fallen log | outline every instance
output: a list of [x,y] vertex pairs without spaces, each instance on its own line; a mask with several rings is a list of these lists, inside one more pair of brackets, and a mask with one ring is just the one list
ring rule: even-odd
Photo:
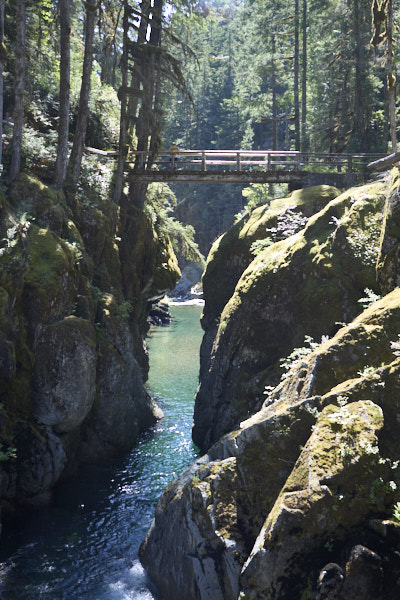
[[400,152],[397,152],[377,160],[368,164],[368,169],[375,171],[380,171],[385,169],[395,164],[400,161]]

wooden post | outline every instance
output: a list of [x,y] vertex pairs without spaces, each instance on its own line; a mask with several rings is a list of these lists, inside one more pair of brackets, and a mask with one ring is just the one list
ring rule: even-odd
[[351,172],[352,171],[353,163],[353,158],[350,154],[348,157],[348,172]]
[[269,152],[267,155],[267,170],[270,171],[271,169],[271,156]]
[[206,156],[205,152],[202,152],[201,157],[202,155],[202,171],[204,171],[204,173],[207,169],[206,164]]
[[176,164],[176,154],[177,153],[173,152],[171,160],[171,166],[172,170],[175,170]]
[[144,162],[145,158],[143,153],[141,153],[139,154],[139,158],[138,165],[139,163],[139,168],[142,169],[144,168]]
[[296,158],[296,168],[299,172],[301,170],[301,166],[300,153],[297,153]]
[[236,166],[237,170],[237,171],[241,171],[241,155],[239,151],[237,154]]

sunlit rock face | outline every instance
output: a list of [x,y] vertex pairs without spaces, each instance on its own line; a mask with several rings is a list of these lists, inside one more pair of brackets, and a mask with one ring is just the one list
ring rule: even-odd
[[261,410],[241,423],[237,430],[224,436],[165,491],[158,504],[155,519],[141,550],[141,559],[161,591],[161,598],[169,598],[172,590],[184,600],[215,598],[226,600],[249,599],[285,600],[289,598],[322,599],[333,588],[339,600],[355,599],[357,590],[380,590],[374,597],[379,600],[396,597],[399,592],[400,563],[396,558],[400,541],[399,525],[389,519],[399,496],[400,363],[395,345],[400,331],[400,291],[396,290],[371,306],[312,352],[295,362],[283,382],[270,392]]
[[[193,433],[194,442],[205,450],[222,435],[238,426],[239,422],[262,406],[264,386],[275,386],[281,375],[280,360],[292,352],[294,348],[303,347],[306,335],[318,341],[324,336],[332,336],[343,323],[350,322],[361,310],[360,300],[366,288],[377,291],[375,266],[378,254],[382,214],[387,186],[381,182],[350,190],[328,202],[324,197],[326,206],[308,219],[302,229],[280,241],[267,245],[245,269],[231,294],[226,294],[217,306],[212,293],[212,281],[217,281],[217,290],[220,285],[217,266],[220,257],[228,275],[231,271],[228,250],[224,248],[223,238],[212,252],[204,279],[206,305],[203,320],[208,328],[203,341],[200,385],[196,398]],[[292,233],[291,223],[298,221],[298,213],[288,212],[287,206],[281,200],[281,229],[286,222],[286,230]],[[264,233],[276,228],[276,213],[271,222],[265,220],[266,211],[263,218]],[[236,238],[245,235],[237,232],[228,234]]]
[[[207,452],[166,489],[157,506],[154,522],[141,548],[141,559],[165,600],[173,595],[186,600],[316,600],[397,599],[400,594],[400,525],[391,518],[400,497],[399,445],[400,423],[400,291],[391,280],[385,284],[381,278],[386,255],[387,272],[394,273],[396,256],[385,250],[383,240],[389,224],[386,217],[381,238],[382,214],[396,190],[395,179],[350,190],[325,204],[300,231],[265,248],[244,271],[217,318],[216,334],[208,357],[205,353],[195,413],[194,437]],[[211,300],[212,279],[206,283],[206,302]],[[285,357],[285,369],[278,369],[280,357]],[[217,260],[219,251],[217,246],[209,264]]]
[[1,457],[0,482],[1,504],[5,513],[21,505],[36,505],[49,501],[54,484],[83,461],[95,462],[109,458],[131,447],[141,432],[162,415],[142,387],[148,372],[148,360],[143,338],[147,330],[147,314],[153,303],[174,287],[180,273],[170,243],[126,197],[122,197],[120,207],[103,199],[82,201],[69,198],[31,177],[21,176],[1,203],[0,222],[2,245],[0,249],[0,329]]

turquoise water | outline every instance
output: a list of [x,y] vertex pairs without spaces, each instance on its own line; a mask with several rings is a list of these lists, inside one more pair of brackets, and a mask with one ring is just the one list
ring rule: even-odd
[[165,413],[164,419],[142,437],[137,447],[128,455],[112,464],[81,469],[79,476],[58,487],[53,507],[35,513],[20,524],[20,530],[4,535],[0,545],[0,600],[150,600],[157,597],[138,560],[138,549],[151,523],[156,501],[165,486],[198,455],[191,441],[191,431],[194,394],[197,386],[199,363],[199,348],[202,335],[199,322],[202,307],[182,305],[170,308],[175,321],[169,326],[152,328],[148,342],[150,357],[150,374],[148,389]]

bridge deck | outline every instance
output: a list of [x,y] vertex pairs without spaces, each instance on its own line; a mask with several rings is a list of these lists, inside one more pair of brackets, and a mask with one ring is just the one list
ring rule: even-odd
[[[155,182],[202,182],[225,183],[287,183],[297,186],[315,185],[325,183],[341,187],[365,181],[370,177],[371,163],[387,155],[381,154],[302,153],[294,151],[226,150],[180,150],[160,152],[154,161],[150,152],[138,151],[131,151],[125,169],[127,179],[132,182],[144,183]],[[106,158],[118,156],[118,152],[98,150],[86,147],[86,151]]]
[[130,156],[135,157],[135,162],[127,165],[127,175],[129,180],[135,182],[202,182],[225,183],[289,183],[297,185],[309,185],[315,182],[333,181],[337,185],[364,181],[369,175],[367,166],[371,161],[384,156],[380,154],[343,154],[321,153],[302,153],[294,151],[206,150],[183,150],[176,152],[161,152],[148,169],[149,152],[132,152]]

